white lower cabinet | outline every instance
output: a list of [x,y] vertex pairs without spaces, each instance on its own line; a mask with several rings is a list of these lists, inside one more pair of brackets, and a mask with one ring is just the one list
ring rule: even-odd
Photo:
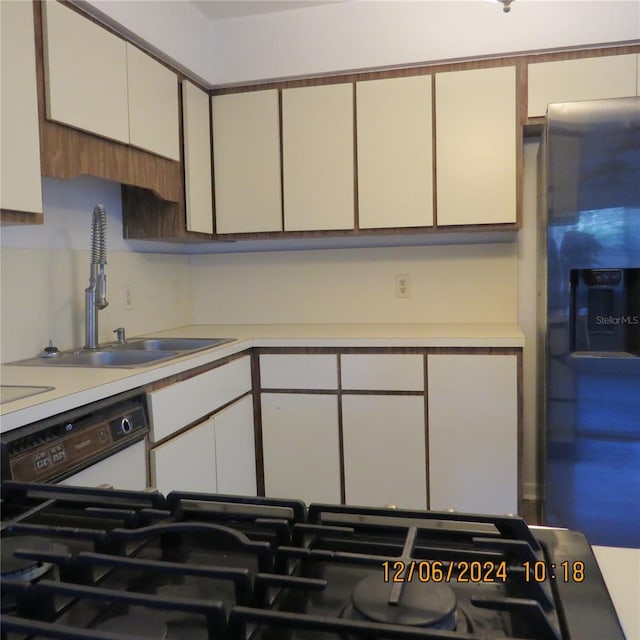
[[151,462],[153,485],[162,493],[166,494],[173,490],[212,492],[217,492],[216,467],[216,451],[214,425],[214,418],[210,418],[185,432],[173,438],[165,443],[151,450]]
[[248,495],[256,495],[255,454],[252,397],[246,396],[181,434],[152,449],[151,454],[152,484],[164,494],[174,490],[196,491]]
[[265,495],[271,497],[298,498],[308,503],[315,502],[339,503],[341,498],[340,485],[340,467],[338,413],[338,399],[336,394],[276,393],[263,393],[261,397],[262,431]]
[[428,415],[430,508],[434,510],[454,509],[463,512],[494,514],[518,513],[518,364],[516,355],[446,354],[433,354],[428,356]]
[[346,504],[381,507],[391,504],[404,508],[427,509],[425,422],[425,404],[423,396],[354,394],[342,396],[345,490]]
[[244,495],[257,495],[256,478],[254,423],[252,396],[246,396],[214,416],[217,486],[217,493]]

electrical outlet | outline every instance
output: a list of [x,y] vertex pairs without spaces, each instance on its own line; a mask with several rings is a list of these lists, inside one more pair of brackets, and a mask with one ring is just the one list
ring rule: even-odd
[[396,288],[396,298],[409,298],[411,293],[410,284],[410,274],[398,274],[395,276]]
[[133,289],[130,284],[123,284],[123,307],[125,311],[132,310],[135,308],[134,303],[134,298]]

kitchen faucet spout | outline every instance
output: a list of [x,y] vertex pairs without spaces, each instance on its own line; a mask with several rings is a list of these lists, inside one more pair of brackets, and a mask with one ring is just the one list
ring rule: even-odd
[[90,274],[89,285],[85,291],[85,349],[96,349],[98,345],[98,310],[104,309],[108,304],[106,297],[106,277],[105,273],[106,257],[106,214],[103,205],[96,205],[93,210],[92,221],[91,252]]

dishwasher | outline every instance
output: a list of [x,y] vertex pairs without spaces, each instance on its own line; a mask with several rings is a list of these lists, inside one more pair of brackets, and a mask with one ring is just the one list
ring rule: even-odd
[[88,486],[109,485],[118,489],[142,490],[148,485],[146,442],[149,431],[144,394],[138,389],[104,399],[4,433],[0,437],[1,479],[57,484],[75,484]]

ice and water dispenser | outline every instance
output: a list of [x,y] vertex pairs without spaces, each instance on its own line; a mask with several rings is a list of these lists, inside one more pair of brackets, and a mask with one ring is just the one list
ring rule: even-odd
[[640,356],[640,268],[591,268],[589,269],[571,269],[570,274],[571,303],[570,316],[571,353],[584,355]]

